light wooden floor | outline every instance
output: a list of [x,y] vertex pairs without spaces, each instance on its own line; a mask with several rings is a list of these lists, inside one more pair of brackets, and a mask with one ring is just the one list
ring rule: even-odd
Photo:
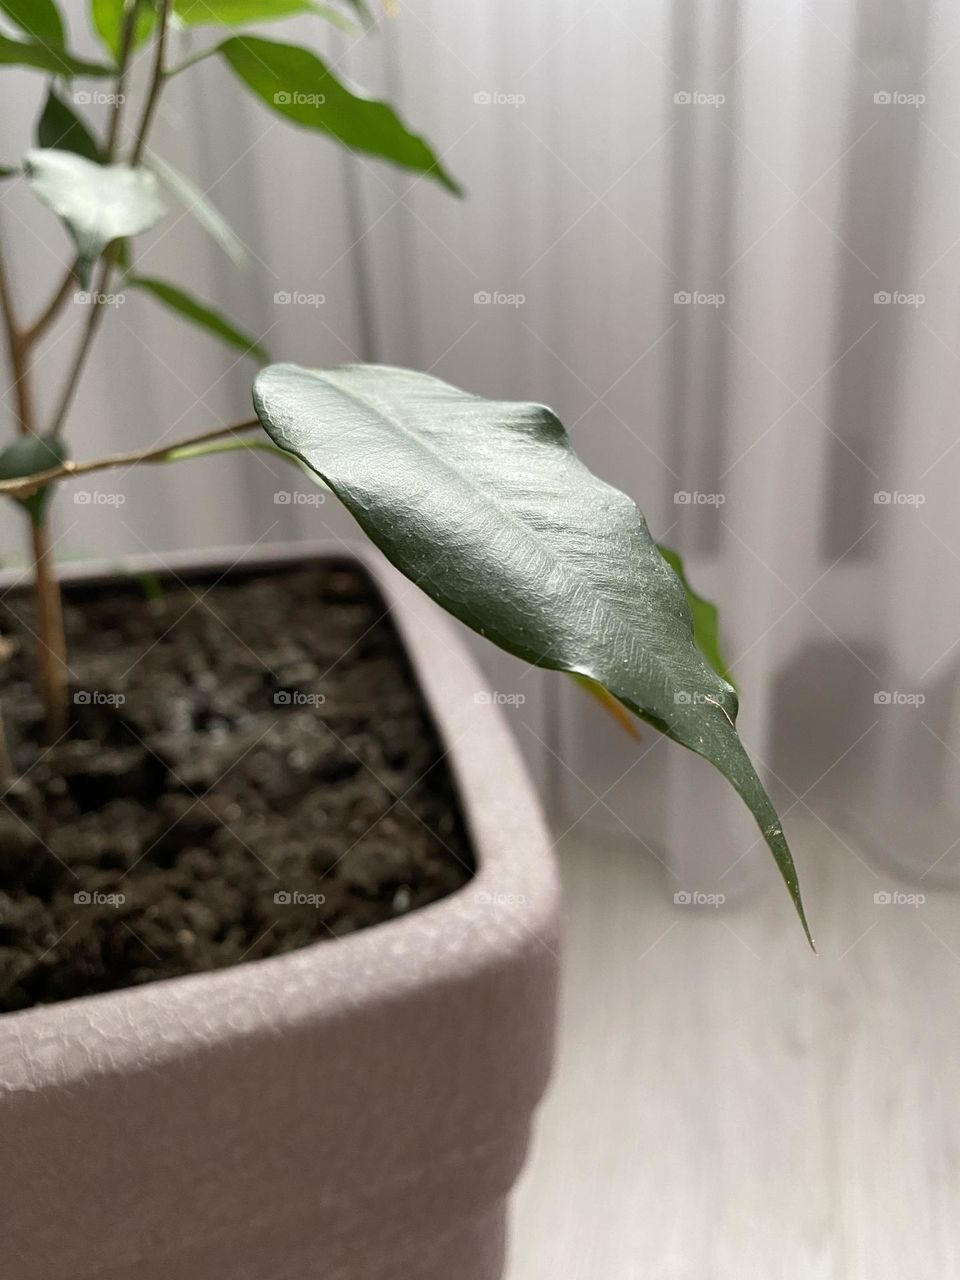
[[[859,862],[846,834],[841,841],[814,821],[790,826],[821,955],[806,952],[783,890],[767,876],[753,896],[717,909],[676,906],[662,870],[632,852],[570,846],[561,852],[568,913],[562,1044],[556,1080],[542,1112],[534,1152],[516,1202],[509,1280],[954,1280],[960,1279],[960,894],[899,882],[884,869]],[[923,906],[874,903],[876,892],[918,891],[928,894]]]

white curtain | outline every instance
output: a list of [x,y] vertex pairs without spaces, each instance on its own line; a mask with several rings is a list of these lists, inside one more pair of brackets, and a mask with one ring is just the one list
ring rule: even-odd
[[[467,6],[412,0],[359,43],[304,20],[263,34],[313,42],[364,84],[387,93],[436,144],[469,193],[465,201],[286,126],[249,99],[212,60],[174,84],[154,146],[208,191],[253,251],[250,269],[239,274],[187,217],[144,238],[141,269],[186,285],[261,334],[274,356],[317,365],[362,358],[415,365],[485,394],[544,400],[557,407],[588,463],[639,500],[657,537],[683,552],[695,586],[721,604],[724,642],[742,693],[742,732],[787,816],[807,814],[926,877],[957,874],[960,632],[957,391],[960,378],[960,14],[941,0],[899,6],[888,0],[741,0],[731,3],[606,0]],[[504,658],[476,640],[500,690],[527,700],[507,710],[550,798],[558,830],[631,842],[663,860],[674,887],[727,890],[771,874],[749,819],[706,765],[649,733],[635,746],[572,686]],[[77,457],[248,417],[250,368],[134,296],[111,314],[70,427]],[[351,533],[343,513],[274,504],[291,479],[266,459],[233,458],[103,480],[127,499],[121,508],[77,506],[66,489],[58,500],[59,551],[69,556]],[[16,182],[0,188],[0,219],[23,307],[68,261],[64,237]],[[40,77],[5,73],[0,160],[9,162],[27,146]],[[50,404],[81,314],[73,306],[44,349],[39,369],[44,403]],[[318,306],[274,303],[281,292],[324,295]]]

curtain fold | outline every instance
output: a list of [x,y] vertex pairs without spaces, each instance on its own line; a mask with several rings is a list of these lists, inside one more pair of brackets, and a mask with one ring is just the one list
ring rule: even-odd
[[[960,16],[940,0],[905,7],[882,0],[596,3],[459,6],[413,0],[361,42],[300,19],[290,34],[324,48],[341,69],[396,101],[468,189],[461,203],[425,181],[338,153],[331,143],[279,125],[209,61],[175,85],[155,146],[209,192],[254,251],[243,275],[187,220],[144,237],[143,268],[188,285],[259,333],[275,356],[316,365],[368,358],[417,366],[484,394],[551,402],[589,464],[638,499],[655,535],[684,554],[695,587],[720,603],[724,642],[741,690],[743,736],[791,823],[804,814],[861,837],[871,856],[941,880],[960,874],[956,795],[960,754],[960,535],[957,408],[960,377]],[[568,681],[528,669],[475,641],[500,691],[516,695],[506,711],[547,792],[557,830],[632,843],[662,861],[669,885],[710,891],[765,882],[767,856],[738,801],[704,763],[646,732],[637,747]],[[251,370],[133,297],[116,311],[77,403],[77,455],[135,445],[246,415]],[[114,480],[125,506],[79,512],[65,491],[56,516],[64,556],[353,532],[342,512],[277,506],[274,494],[292,482],[268,460],[232,459]],[[67,258],[61,233],[14,182],[0,191],[3,241],[14,244],[18,295],[35,280],[52,281]],[[40,101],[40,77],[10,74],[0,137],[6,162],[29,145],[22,104]],[[44,350],[42,395],[49,404],[80,316],[73,307]],[[276,294],[323,294],[316,306],[278,304]],[[67,6],[79,31],[82,4]],[[7,548],[17,527],[4,516]]]

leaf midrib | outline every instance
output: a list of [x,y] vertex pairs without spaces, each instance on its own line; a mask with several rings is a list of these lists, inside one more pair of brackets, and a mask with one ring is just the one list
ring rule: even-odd
[[[615,626],[626,640],[632,659],[636,641],[629,626],[620,617],[616,611],[616,604],[611,602],[593,582],[583,580],[582,571],[565,556],[544,542],[537,527],[526,524],[512,507],[503,508],[483,490],[477,487],[469,477],[465,478],[442,453],[400,421],[391,416],[377,401],[344,386],[333,374],[308,371],[311,378],[318,382],[326,382],[338,392],[371,411],[389,426],[395,429],[435,458],[444,470],[449,472],[479,498],[493,506],[496,511],[504,510],[511,524],[519,529],[526,540],[533,542],[540,554],[560,562],[578,582],[580,588],[600,601],[604,616]],[[648,649],[640,649],[641,658],[646,652],[663,677],[665,690],[669,691],[676,684],[670,677],[670,671],[663,657],[658,652]],[[567,458],[582,466],[566,438],[559,442],[551,440],[552,446],[562,448]],[[407,370],[390,370],[408,375],[406,380],[412,383],[419,381],[416,377],[410,377]],[[606,483],[583,468],[591,480]],[[725,718],[729,723],[729,718],[721,704],[715,703]],[[597,673],[586,670],[583,674],[596,679]]]

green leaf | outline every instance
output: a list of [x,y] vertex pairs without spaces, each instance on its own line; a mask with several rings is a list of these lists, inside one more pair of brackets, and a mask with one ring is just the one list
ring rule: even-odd
[[92,161],[99,161],[99,147],[86,125],[70,106],[59,97],[51,83],[46,102],[37,126],[37,143],[42,148],[55,148],[83,156]]
[[251,23],[262,23],[312,13],[336,20],[338,24],[347,21],[331,7],[308,0],[174,0],[173,9],[176,15],[185,26],[209,26],[214,25],[235,27]]
[[[34,475],[61,465],[67,456],[64,444],[58,437],[29,435],[21,437],[0,451],[0,480],[11,480]],[[24,508],[34,523],[40,523],[54,486],[49,484],[26,497],[14,497],[14,501]]]
[[13,167],[5,165],[0,165],[0,180],[8,178],[20,173],[22,171],[17,167]]
[[793,861],[778,818],[736,732],[737,694],[708,664],[694,642],[691,615],[683,587],[654,544],[642,514],[630,498],[592,474],[573,452],[562,424],[548,408],[533,404],[488,401],[417,372],[373,366],[348,366],[326,372],[275,364],[260,373],[254,385],[254,407],[271,438],[313,468],[346,505],[364,530],[398,568],[459,619],[507,651],[537,666],[579,674],[601,684],[631,711],[714,764],[738,790],[759,823],[809,938]]
[[0,34],[0,65],[19,65],[70,78],[76,76],[103,77],[113,75],[113,70],[109,66],[90,62],[76,57],[62,49],[33,41],[17,41]]
[[209,331],[231,346],[253,356],[263,364],[270,358],[263,347],[254,339],[238,330],[224,317],[178,288],[155,278],[134,276],[129,279],[130,284],[149,293],[168,307],[200,327]]
[[[125,0],[90,0],[90,18],[92,26],[115,61],[119,61],[121,52],[124,17],[126,10]],[[134,51],[140,47],[150,38],[156,23],[156,12],[151,0],[141,0],[137,14],[132,43]]]
[[715,671],[730,685],[737,688],[720,650],[718,609],[715,605],[697,594],[689,584],[680,555],[660,544],[658,550],[677,575],[685,590],[692,617],[694,640]]
[[457,195],[461,190],[442,166],[436,154],[422,138],[410,133],[389,104],[355,95],[313,52],[302,48],[248,36],[228,38],[219,49],[236,75],[270,108],[297,124],[328,134],[352,150],[373,155],[433,178]]
[[205,192],[154,153],[148,153],[147,160],[150,167],[178,201],[215,240],[237,266],[242,266],[248,259],[246,247],[219,211],[206,197]]
[[62,48],[66,39],[62,18],[54,0],[0,0],[0,9],[19,27],[29,36],[42,44]]
[[160,199],[156,176],[147,170],[120,164],[100,165],[68,152],[49,149],[29,151],[24,159],[24,169],[35,194],[63,219],[76,246],[78,261],[78,274],[84,287],[88,284],[91,267],[107,245],[117,238],[142,232],[156,224],[166,211]]

